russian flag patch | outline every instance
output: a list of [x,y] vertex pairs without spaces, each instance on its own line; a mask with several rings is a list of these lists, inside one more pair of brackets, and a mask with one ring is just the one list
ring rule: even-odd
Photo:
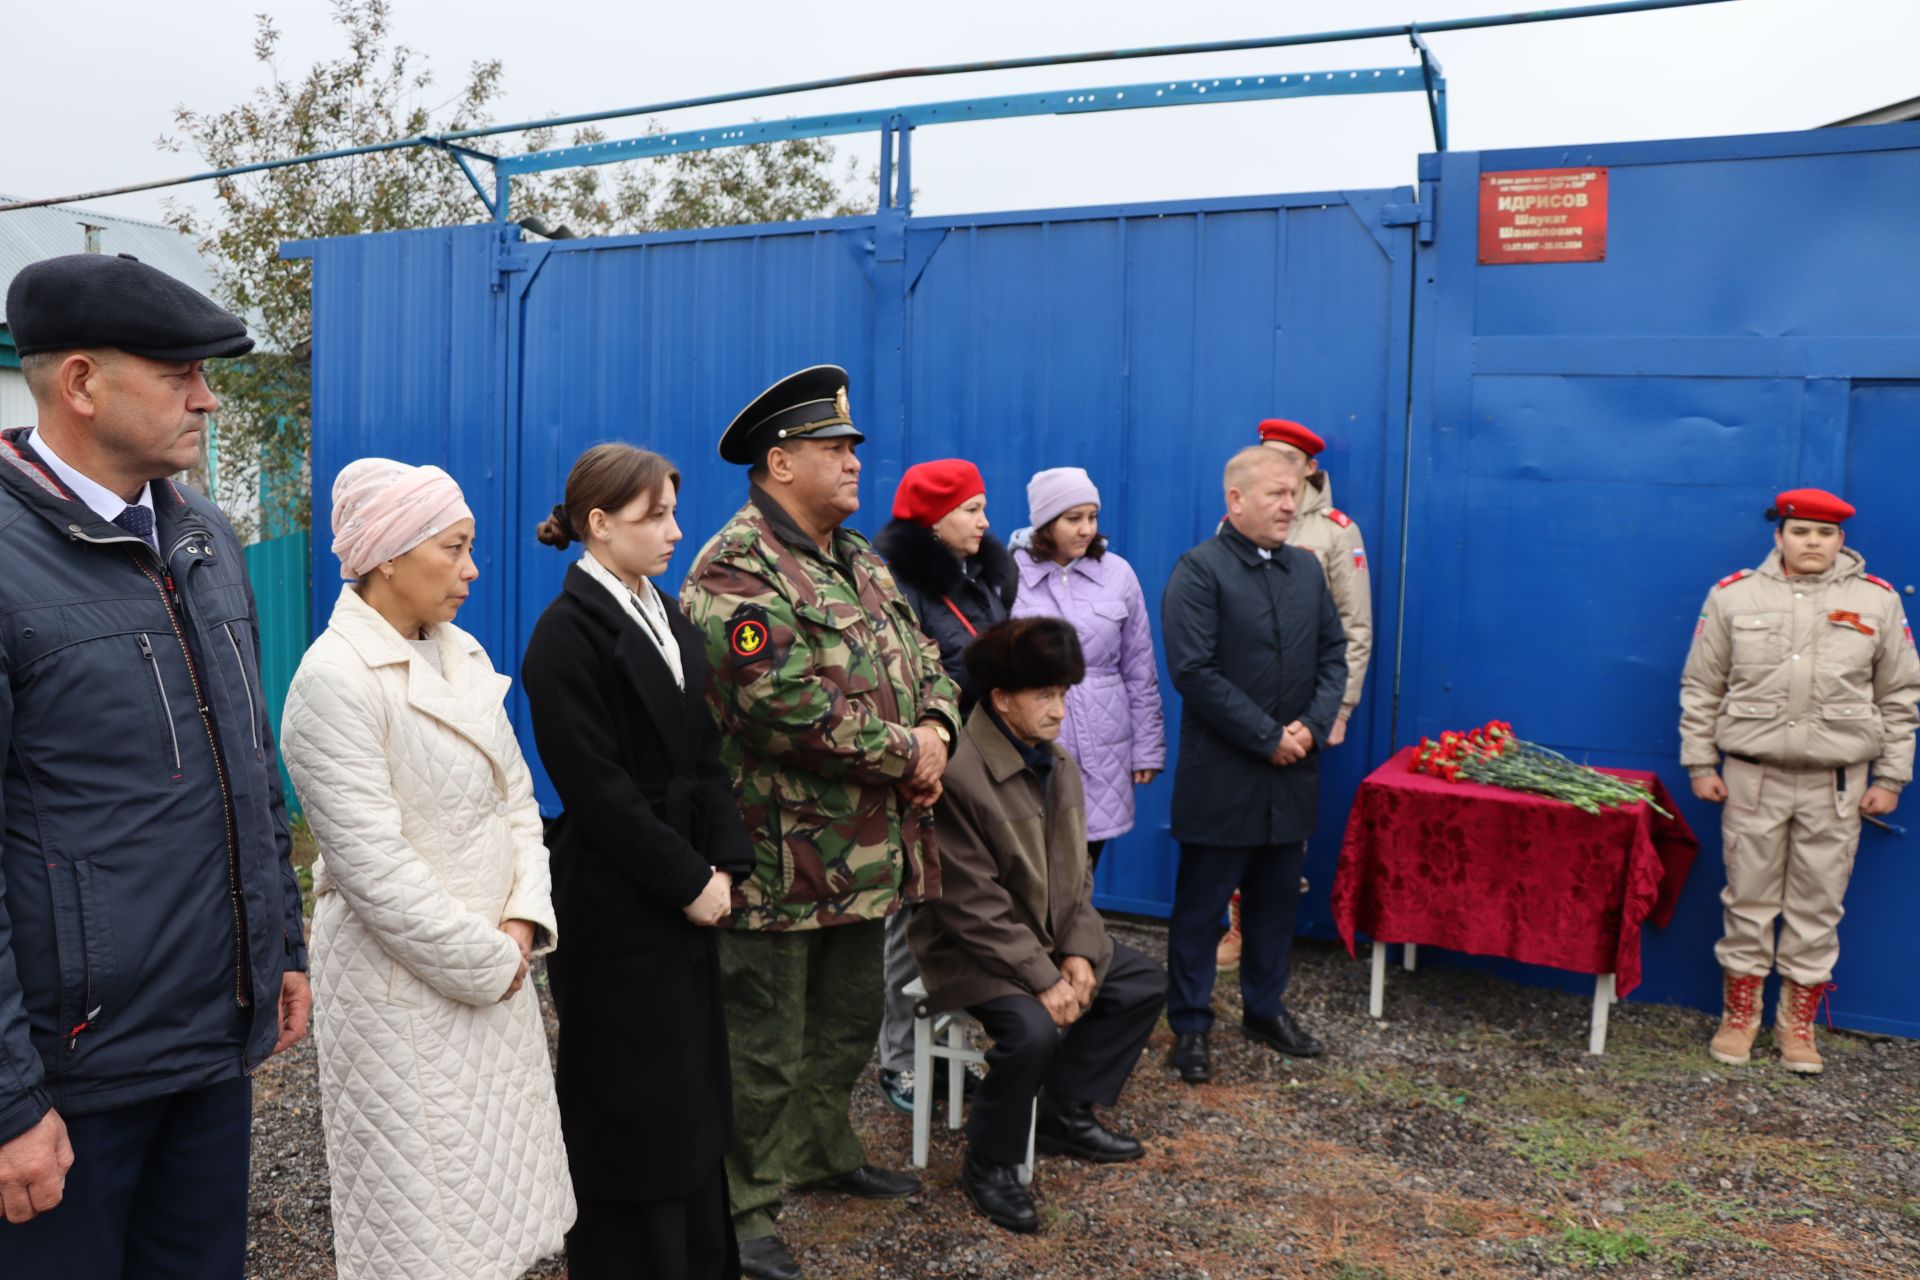
[[1355,569],[1362,572],[1367,570],[1367,562],[1365,553],[1363,549],[1356,548],[1351,553]]

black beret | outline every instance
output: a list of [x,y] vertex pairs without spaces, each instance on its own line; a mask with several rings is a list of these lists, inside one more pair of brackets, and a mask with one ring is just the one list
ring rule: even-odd
[[129,255],[77,254],[41,260],[16,274],[7,292],[6,318],[19,355],[90,348],[113,348],[150,359],[175,362],[244,355],[255,346],[242,321],[191,287]]
[[1075,628],[1066,620],[1049,616],[1031,616],[1006,620],[982,632],[965,650],[964,663],[979,698],[996,689],[1014,692],[1028,689],[1075,686],[1085,677],[1084,657]]
[[795,439],[825,439],[851,437],[857,444],[865,437],[852,423],[847,395],[847,371],[836,365],[816,365],[785,376],[759,395],[737,415],[719,440],[719,454],[724,461],[739,465],[759,464],[769,449]]

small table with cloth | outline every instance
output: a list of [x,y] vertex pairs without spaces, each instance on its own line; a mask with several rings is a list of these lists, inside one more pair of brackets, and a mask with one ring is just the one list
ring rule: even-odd
[[1667,924],[1698,849],[1698,841],[1655,774],[1625,770],[1604,771],[1648,786],[1657,804],[1677,816],[1664,818],[1643,802],[1590,814],[1555,799],[1465,781],[1457,783],[1410,771],[1413,748],[1403,748],[1364,779],[1349,815],[1332,900],[1335,923],[1351,955],[1357,931],[1374,939],[1371,1016],[1382,1017],[1386,944],[1404,942],[1409,970],[1419,944],[1597,975],[1590,1051],[1603,1052],[1609,1005],[1640,983],[1639,933],[1643,923]]

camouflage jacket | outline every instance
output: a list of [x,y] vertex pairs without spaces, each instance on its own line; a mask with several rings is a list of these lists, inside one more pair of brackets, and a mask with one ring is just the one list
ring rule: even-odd
[[957,691],[887,568],[863,536],[848,530],[835,531],[831,556],[822,552],[772,499],[755,487],[750,501],[701,549],[680,597],[686,613],[704,634],[709,662],[709,699],[722,730],[722,757],[735,780],[742,815],[755,843],[755,871],[735,886],[733,927],[751,930],[801,929],[882,918],[908,903],[938,896],[939,874],[930,811],[909,811],[895,784],[910,774],[919,751],[912,727],[934,718],[958,736]]

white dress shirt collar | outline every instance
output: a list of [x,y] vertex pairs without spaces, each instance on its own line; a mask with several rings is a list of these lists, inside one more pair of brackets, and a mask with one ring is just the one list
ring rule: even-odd
[[[56,453],[36,425],[26,441],[30,449],[46,462],[59,480],[104,521],[112,522],[128,505],[140,505],[153,513],[152,484],[143,485],[136,503],[130,504],[97,482],[76,470]],[[155,532],[148,537],[149,544],[158,552],[157,521]]]
[[627,615],[639,625],[661,655],[676,683],[684,690],[685,678],[682,658],[672,632],[665,605],[657,588],[645,578],[641,579],[642,595],[631,592],[615,573],[604,565],[589,550],[580,557],[580,565],[585,573],[603,586]]

